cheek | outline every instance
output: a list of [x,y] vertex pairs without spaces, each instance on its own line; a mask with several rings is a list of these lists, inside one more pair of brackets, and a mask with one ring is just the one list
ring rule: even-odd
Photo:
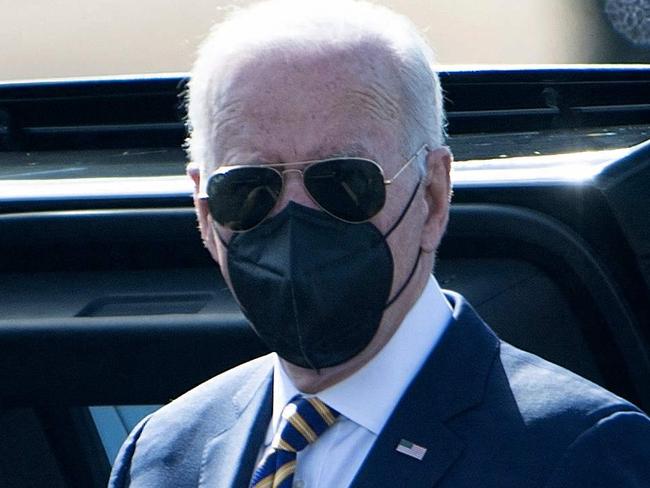
[[[198,212],[201,235],[205,247],[206,247],[214,261],[218,264],[222,271],[226,268],[227,251],[221,242],[215,228],[214,222],[207,210],[207,206],[204,207],[198,207],[200,212]],[[228,235],[224,235],[223,238],[227,241],[231,237]],[[199,204],[206,204],[202,200]]]
[[209,228],[206,230],[202,230],[202,238],[205,246],[209,252],[214,261],[216,261],[220,266],[220,262],[218,254],[218,247],[215,234],[214,236],[214,231]]
[[[211,234],[214,244],[215,251],[212,255],[215,260],[220,268],[221,274],[225,281],[228,286],[232,289],[231,284],[228,268],[227,261],[228,257],[228,253],[227,249],[223,244],[219,238],[216,232],[213,227]],[[231,236],[229,235],[223,235],[222,237],[228,242]]]

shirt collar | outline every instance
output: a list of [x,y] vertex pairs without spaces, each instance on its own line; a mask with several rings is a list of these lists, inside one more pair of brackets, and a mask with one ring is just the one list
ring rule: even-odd
[[[452,308],[443,295],[435,278],[431,276],[421,295],[406,316],[400,326],[386,345],[366,365],[349,377],[317,394],[320,399],[349,419],[378,436],[406,389],[438,342],[452,317]],[[286,373],[276,354],[274,359],[273,408],[272,421],[266,438],[276,430],[282,409],[299,392]]]

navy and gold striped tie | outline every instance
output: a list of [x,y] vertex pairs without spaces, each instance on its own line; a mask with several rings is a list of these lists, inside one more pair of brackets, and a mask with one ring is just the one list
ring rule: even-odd
[[282,412],[282,420],[271,444],[272,449],[267,453],[254,473],[249,488],[288,488],[292,486],[296,463],[297,453],[313,442],[330,426],[335,422],[340,414],[315,397],[307,398],[297,395],[285,407]]

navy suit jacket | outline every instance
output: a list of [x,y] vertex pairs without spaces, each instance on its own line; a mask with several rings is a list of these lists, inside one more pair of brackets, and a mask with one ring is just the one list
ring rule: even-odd
[[[352,487],[408,487],[412,488],[519,487],[533,488],[588,487],[650,487],[650,419],[631,404],[580,377],[499,340],[459,295],[447,294],[454,307],[454,319],[394,411],[353,481]],[[146,488],[221,487],[247,487],[270,418],[272,407],[272,360],[266,355],[209,380],[143,420],[128,437],[115,462],[109,486]],[[394,450],[402,438],[428,449],[421,461]]]

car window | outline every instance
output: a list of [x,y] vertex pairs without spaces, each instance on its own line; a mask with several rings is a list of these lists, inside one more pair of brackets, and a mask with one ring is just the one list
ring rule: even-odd
[[[102,192],[130,194],[158,190],[187,194],[191,187],[183,176],[187,159],[182,146],[185,137],[182,81],[211,25],[250,0],[197,0],[192,2],[107,0],[82,2],[59,0],[55,4],[40,2],[0,2],[0,67],[0,181],[22,182],[2,190],[5,195],[36,192],[34,198],[57,193],[95,195]],[[650,29],[644,0],[482,0],[432,1],[383,0],[379,1],[412,19],[434,47],[441,72],[464,70],[546,69],[550,66],[642,66],[650,61]],[[449,143],[458,161],[475,161],[572,153],[628,147],[643,141],[650,135],[650,126],[628,122],[590,124],[568,131],[561,123],[539,132],[513,123],[510,130],[463,133],[454,130],[459,120],[451,117]],[[173,80],[167,86],[169,102],[162,106],[155,100],[136,99],[141,106],[134,121],[122,115],[131,108],[125,97],[101,100],[94,106],[71,105],[85,98],[84,83],[142,80]],[[565,116],[553,90],[545,90],[541,107],[522,102],[517,94],[508,94],[530,112],[556,111]],[[638,114],[648,111],[641,87],[625,102]],[[446,109],[464,111],[449,92]],[[58,102],[45,106],[35,105],[55,94]],[[140,89],[151,93],[157,88],[144,83]],[[77,81],[72,96],[63,90]],[[26,93],[34,101],[32,105],[22,100]],[[516,164],[541,164],[526,160]],[[604,104],[593,97],[595,105]]]

